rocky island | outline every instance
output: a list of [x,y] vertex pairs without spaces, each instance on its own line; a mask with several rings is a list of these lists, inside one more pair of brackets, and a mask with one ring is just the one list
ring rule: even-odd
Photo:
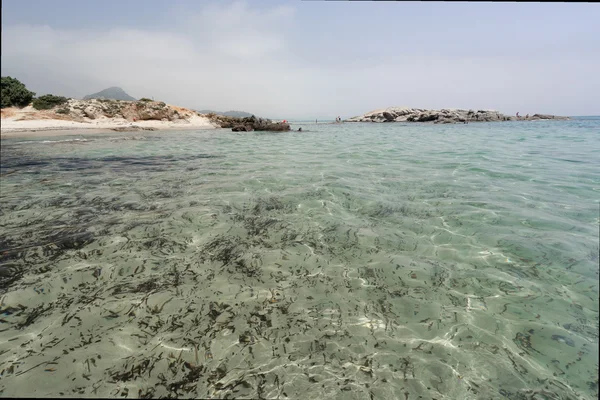
[[206,114],[205,117],[209,118],[210,121],[221,128],[231,128],[233,132],[246,131],[290,131],[290,124],[286,122],[274,122],[270,119],[258,118],[253,115],[249,117],[236,117],[213,114]]
[[515,116],[508,116],[494,110],[476,110],[452,109],[430,110],[417,108],[397,107],[390,107],[383,109],[375,110],[362,115],[345,120],[344,122],[374,122],[378,123],[393,122],[426,122],[439,124],[454,123],[483,122],[509,121],[526,120],[530,121],[539,120],[568,120],[568,117],[540,114],[536,114],[517,117]]

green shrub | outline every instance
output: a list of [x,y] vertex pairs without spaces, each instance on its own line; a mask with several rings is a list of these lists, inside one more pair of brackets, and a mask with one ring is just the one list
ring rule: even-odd
[[25,85],[15,78],[9,76],[0,78],[1,101],[0,108],[10,107],[13,106],[24,107],[29,104],[35,95],[35,93],[28,90]]
[[56,113],[59,114],[69,114],[70,112],[69,108],[64,107],[66,108],[61,108],[56,110]]
[[154,100],[147,98],[142,98],[140,99],[139,100],[139,101],[144,102],[151,102]]
[[33,107],[38,110],[45,110],[50,109],[63,104],[69,100],[65,97],[52,95],[53,94],[48,94],[39,97],[33,100]]

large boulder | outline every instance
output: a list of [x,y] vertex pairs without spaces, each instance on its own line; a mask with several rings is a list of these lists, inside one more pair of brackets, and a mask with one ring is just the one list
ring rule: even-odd
[[100,114],[99,111],[102,111],[97,107],[92,106],[94,105],[89,105],[83,109],[84,116],[90,119],[96,119],[99,115],[97,114]]
[[437,120],[439,118],[439,114],[437,112],[433,111],[427,111],[420,114],[419,115],[417,119],[417,122],[428,122]]
[[287,123],[274,123],[264,126],[262,130],[269,131],[290,131],[291,129],[290,125]]
[[394,121],[396,117],[396,115],[390,112],[386,111],[385,110],[382,114],[382,115],[386,122],[390,121]]

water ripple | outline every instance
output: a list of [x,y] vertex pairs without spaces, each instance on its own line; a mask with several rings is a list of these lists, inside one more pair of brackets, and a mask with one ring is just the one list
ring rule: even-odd
[[5,395],[52,395],[168,397],[317,398],[596,398],[598,391],[598,185],[600,144],[597,119],[573,121],[442,126],[397,124],[339,124],[307,126],[308,132],[283,134],[235,133],[226,130],[94,136],[78,141],[67,138],[2,140],[0,224],[0,286],[1,298],[0,355],[0,392]]

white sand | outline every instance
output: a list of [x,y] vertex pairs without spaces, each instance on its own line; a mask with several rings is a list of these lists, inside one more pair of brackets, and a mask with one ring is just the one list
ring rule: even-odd
[[21,119],[42,114],[31,107],[21,109],[10,109],[9,113],[2,112],[0,135],[4,138],[11,137],[19,137],[62,134],[93,134],[102,131],[111,131],[116,128],[124,128],[128,130],[136,130],[140,128],[153,128],[158,130],[189,129],[213,129],[217,128],[207,118],[196,115],[189,116],[188,118],[175,121],[165,121],[151,120],[131,122],[121,118],[108,118],[104,117],[93,120],[89,119],[82,122],[58,119],[52,119],[50,114],[45,115],[41,119]]

